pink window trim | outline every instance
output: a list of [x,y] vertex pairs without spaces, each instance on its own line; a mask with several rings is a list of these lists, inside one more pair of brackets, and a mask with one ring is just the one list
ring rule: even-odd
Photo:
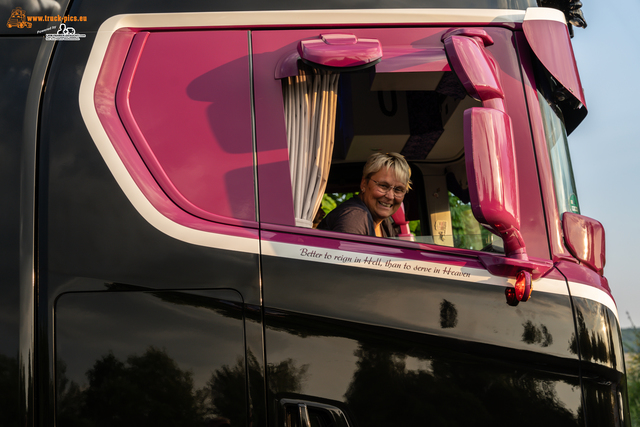
[[104,129],[128,172],[144,195],[159,212],[170,220],[186,227],[209,232],[234,235],[239,237],[258,238],[257,232],[246,228],[235,227],[231,229],[221,224],[225,224],[258,229],[258,224],[254,221],[249,221],[209,214],[210,221],[206,220],[187,212],[175,204],[160,187],[141,158],[123,124],[116,106],[116,92],[119,80],[124,67],[127,56],[137,32],[130,29],[120,29],[114,33],[110,41],[101,66],[94,90],[94,101],[97,114]]

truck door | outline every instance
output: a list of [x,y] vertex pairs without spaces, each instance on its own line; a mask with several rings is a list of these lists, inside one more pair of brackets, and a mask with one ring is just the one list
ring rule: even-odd
[[[91,43],[60,43],[55,50],[42,107],[41,134],[38,248],[38,337],[40,388],[41,424],[50,424],[55,415],[58,425],[104,423],[117,425],[199,425],[206,421],[220,425],[249,425],[254,417],[261,416],[262,354],[257,224],[251,124],[251,104],[247,32],[176,28],[176,14],[118,16],[104,23]],[[249,377],[257,393],[257,398],[249,390]]]
[[[512,425],[514,421],[533,425],[548,422],[579,425],[581,400],[577,355],[567,349],[574,330],[568,291],[562,276],[548,267],[545,277],[535,277],[533,299],[513,307],[506,303],[505,290],[513,285],[513,279],[496,274],[503,259],[497,240],[483,241],[479,229],[464,225],[466,180],[462,142],[462,111],[479,103],[459,91],[459,84],[446,61],[441,39],[448,28],[325,28],[309,30],[252,31],[263,298],[268,411],[270,426],[323,423],[338,420],[341,425],[376,426],[418,423],[438,425]],[[406,201],[406,219],[420,227],[407,239],[385,239],[312,229],[313,215],[300,218],[292,183],[293,167],[312,168],[293,161],[287,98],[291,84],[309,78],[309,99],[326,100],[335,138],[326,183],[316,184],[339,201],[358,189],[363,162],[374,151],[402,152],[413,167],[414,194]],[[492,47],[506,92],[505,107],[513,119],[520,179],[526,176],[522,232],[530,243],[531,256],[551,267],[537,182],[533,154],[520,77],[520,65],[514,52],[511,29],[486,29],[496,42]],[[297,63],[301,40],[333,40],[377,40],[383,53],[376,67],[330,71],[338,76],[337,89],[313,90],[325,83],[327,73]],[[322,198],[322,190],[313,197]]]

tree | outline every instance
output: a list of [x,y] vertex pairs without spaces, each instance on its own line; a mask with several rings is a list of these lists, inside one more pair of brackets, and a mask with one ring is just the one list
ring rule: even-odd
[[454,240],[454,247],[481,250],[489,243],[492,236],[490,232],[480,225],[473,215],[470,203],[465,203],[452,193],[448,193],[451,215],[452,229]]
[[[627,379],[628,391],[629,407],[632,425],[634,427],[640,427],[640,352],[635,352],[628,362],[627,367]],[[640,348],[640,329],[639,331],[632,322],[635,339],[635,347],[636,349]]]

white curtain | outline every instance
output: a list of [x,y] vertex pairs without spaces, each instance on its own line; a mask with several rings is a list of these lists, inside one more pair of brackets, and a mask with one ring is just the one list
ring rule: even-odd
[[328,71],[316,70],[312,72],[301,69],[298,76],[289,77],[284,87],[284,99],[291,177],[296,225],[311,228],[315,214],[320,206],[326,186],[333,150],[339,74]]

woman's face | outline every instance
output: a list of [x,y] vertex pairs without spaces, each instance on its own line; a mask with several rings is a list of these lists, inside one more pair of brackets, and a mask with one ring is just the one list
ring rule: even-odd
[[389,217],[399,209],[404,197],[404,193],[399,197],[394,196],[394,189],[388,188],[386,192],[380,187],[392,187],[406,189],[406,183],[399,181],[394,172],[387,168],[383,168],[368,178],[363,178],[361,182],[361,197],[371,213],[374,221],[376,224]]

